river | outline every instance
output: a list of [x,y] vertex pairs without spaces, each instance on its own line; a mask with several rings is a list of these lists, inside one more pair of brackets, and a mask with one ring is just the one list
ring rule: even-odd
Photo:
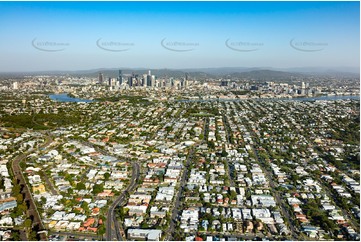
[[50,94],[49,97],[51,100],[59,102],[72,102],[83,103],[87,103],[94,102],[94,100],[83,99],[70,97],[67,93],[62,93],[60,94]]

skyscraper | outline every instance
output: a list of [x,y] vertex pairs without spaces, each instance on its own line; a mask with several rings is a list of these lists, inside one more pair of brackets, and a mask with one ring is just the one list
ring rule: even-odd
[[155,75],[152,75],[151,78],[151,86],[154,87],[156,86],[156,80]]
[[302,82],[301,84],[301,88],[304,89],[306,88],[305,82]]
[[149,87],[153,86],[152,79],[152,75],[151,77],[150,72],[149,70],[146,81],[146,85]]
[[99,83],[102,84],[103,84],[104,78],[102,73],[100,71],[98,78]]
[[133,78],[134,75],[133,75],[129,77],[128,78],[128,83],[129,87],[132,87],[133,85],[133,80],[134,76]]
[[18,82],[13,82],[12,84],[12,88],[15,90],[19,89],[18,88]]
[[118,81],[118,82],[120,86],[123,82],[122,70],[119,70]]

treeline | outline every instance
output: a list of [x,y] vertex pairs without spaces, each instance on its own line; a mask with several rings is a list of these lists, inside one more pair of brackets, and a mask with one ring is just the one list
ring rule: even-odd
[[245,95],[251,92],[247,90],[241,90],[243,91],[239,90],[241,91],[231,91],[231,93],[233,93],[235,95]]
[[131,103],[151,103],[147,100],[145,100],[143,96],[133,96],[125,95],[123,96],[118,96],[104,97],[96,99],[97,101],[106,102],[104,101],[113,102],[117,102],[123,100],[127,100]]
[[360,128],[360,116],[356,116],[351,120],[346,119],[340,120],[340,123],[347,124],[342,128],[344,129],[339,129],[331,134],[333,139],[341,140],[345,142],[350,144],[359,145],[360,137],[360,132],[359,134]]
[[8,115],[0,117],[0,121],[5,127],[20,128],[27,128],[37,130],[45,130],[50,128],[79,123],[81,119],[80,115],[72,114],[58,113],[60,114],[41,114],[41,113],[34,116],[27,114],[12,115]]

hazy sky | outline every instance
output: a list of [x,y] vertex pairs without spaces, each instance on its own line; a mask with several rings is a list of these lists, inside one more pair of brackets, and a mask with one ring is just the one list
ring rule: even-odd
[[281,67],[279,68],[312,66],[323,67],[358,67],[360,63],[360,11],[359,2],[0,2],[0,71],[74,70],[85,69],[123,67],[171,68],[224,67]]

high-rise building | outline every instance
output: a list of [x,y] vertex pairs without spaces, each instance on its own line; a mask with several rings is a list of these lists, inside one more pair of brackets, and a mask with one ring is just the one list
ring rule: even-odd
[[156,80],[155,75],[152,75],[151,78],[151,86],[154,87],[156,86]]
[[17,90],[18,88],[18,82],[13,82],[12,85],[12,89]]
[[100,72],[98,78],[99,83],[102,84],[103,84],[104,78],[103,74]]
[[131,87],[137,86],[141,86],[142,84],[142,77],[140,77],[137,73],[136,75],[133,71],[132,74],[128,79],[128,85]]
[[122,70],[119,70],[118,78],[118,82],[120,86],[123,82]]
[[148,74],[146,77],[146,86],[151,87],[153,86],[152,80],[152,76],[150,74],[150,70]]
[[143,74],[143,75],[141,79],[141,86],[147,86],[147,74]]
[[221,82],[221,86],[228,86],[230,81],[228,80],[222,80]]
[[305,82],[302,82],[301,84],[301,88],[304,89],[306,88]]

